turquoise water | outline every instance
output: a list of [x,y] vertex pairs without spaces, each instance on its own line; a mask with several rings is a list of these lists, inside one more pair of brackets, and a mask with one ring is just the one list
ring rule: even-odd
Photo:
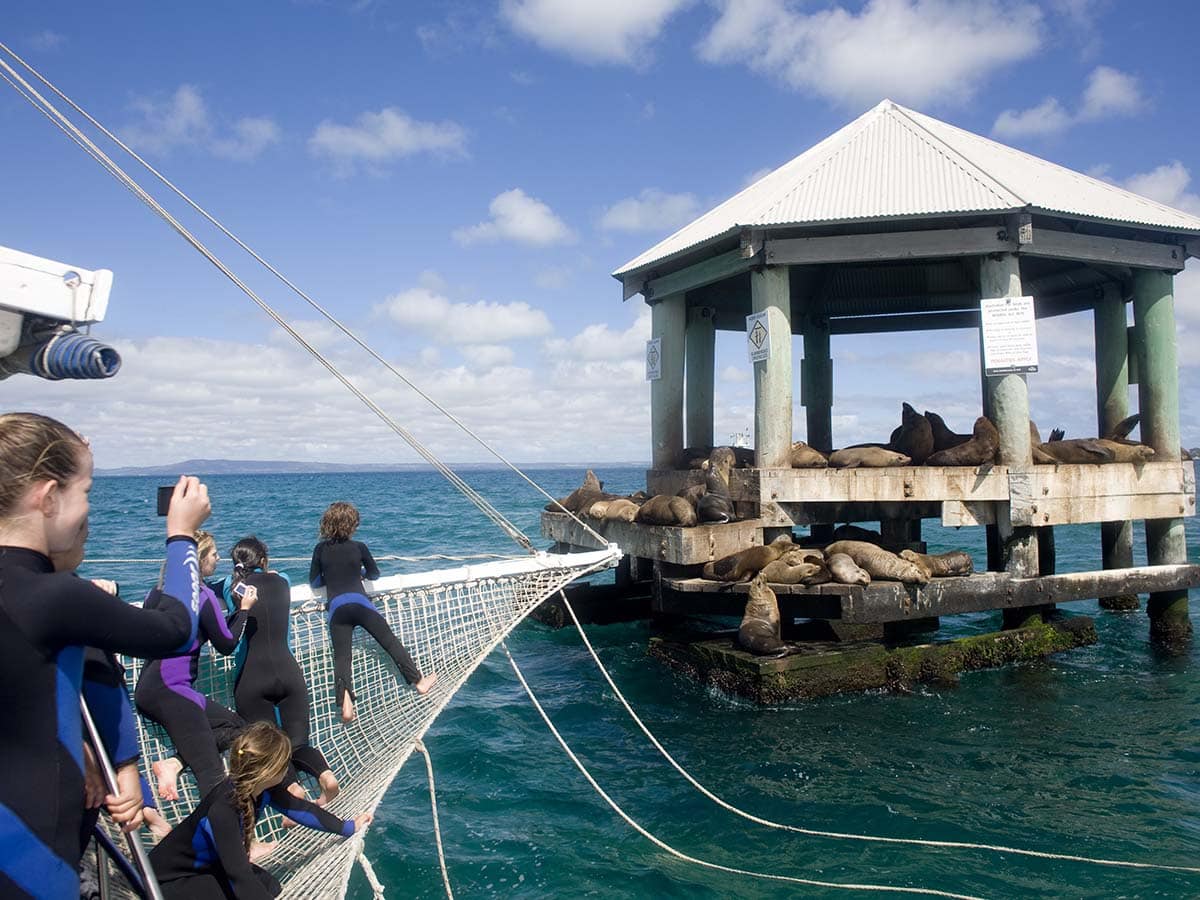
[[[869,693],[762,710],[682,679],[645,655],[649,629],[642,623],[589,628],[589,636],[627,697],[669,750],[701,781],[730,802],[765,818],[819,829],[1012,845],[1039,850],[1183,865],[1200,865],[1200,649],[1183,658],[1162,658],[1148,645],[1145,613],[1109,614],[1086,602],[1063,607],[1068,613],[1096,616],[1099,644],[1037,663],[965,675],[957,689],[920,689],[908,695]],[[705,870],[671,858],[632,831],[593,793],[542,723],[499,651],[474,674],[425,738],[438,777],[439,811],[451,881],[458,897],[849,897],[859,892],[809,889]],[[685,853],[725,865],[821,880],[919,886],[992,897],[1200,897],[1200,876],[1106,868],[975,851],[903,848],[791,835],[740,820],[700,796],[663,762],[617,704],[573,631],[525,623],[508,644],[554,721],[603,786],[637,822]],[[513,545],[438,476],[424,473],[337,475],[215,476],[208,479],[215,509],[210,524],[223,555],[238,536],[257,532],[276,557],[310,555],[320,513],[332,499],[350,499],[363,511],[362,537],[376,553],[511,552]],[[442,897],[424,768],[418,756],[405,766],[385,798],[366,848],[391,897]],[[155,478],[97,478],[93,491],[89,558],[152,557],[160,553],[162,520],[154,516]],[[507,472],[467,472],[466,478],[538,542],[539,497]],[[1099,527],[1057,529],[1059,571],[1099,567]],[[937,551],[963,546],[983,561],[979,529],[952,532],[927,523],[926,538]],[[120,580],[128,597],[156,575],[145,566],[103,565],[84,570]],[[944,619],[942,637],[992,630],[999,613]],[[583,470],[530,472],[558,497],[578,485]],[[630,491],[643,485],[642,469],[599,470],[609,490]],[[1196,561],[1200,530],[1194,517],[1187,522],[1189,555]],[[370,897],[365,880],[356,872],[350,897]],[[280,563],[293,578],[305,577],[308,563]]]

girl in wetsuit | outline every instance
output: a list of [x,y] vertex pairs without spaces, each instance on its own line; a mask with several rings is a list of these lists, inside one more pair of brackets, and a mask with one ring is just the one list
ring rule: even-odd
[[254,606],[248,610],[244,641],[245,655],[235,683],[234,693],[237,711],[248,722],[262,721],[275,723],[277,709],[279,723],[291,741],[293,765],[318,779],[321,789],[321,803],[333,798],[339,791],[338,782],[321,752],[309,743],[310,701],[302,670],[290,651],[288,639],[290,624],[290,585],[286,577],[268,569],[268,547],[254,536],[240,540],[231,551],[234,570],[229,584],[231,596],[236,596],[240,584],[255,588],[257,596]]
[[365,543],[351,540],[360,523],[359,513],[351,503],[339,501],[331,504],[323,514],[320,525],[321,542],[315,547],[310,568],[309,580],[312,587],[326,587],[328,616],[334,659],[336,702],[344,722],[351,722],[355,718],[354,705],[357,699],[352,688],[351,645],[354,627],[363,627],[393,659],[406,681],[420,694],[426,694],[437,680],[437,674],[422,675],[409,653],[365,594],[362,578],[377,579],[381,574]]
[[198,807],[150,852],[150,861],[167,900],[222,900],[231,896],[244,900],[266,900],[279,894],[280,885],[271,874],[250,862],[249,853],[259,812],[268,804],[300,825],[348,837],[369,824],[373,817],[367,812],[344,821],[310,802],[294,796],[280,786],[288,770],[293,749],[286,735],[271,723],[258,722],[249,726],[235,738],[230,750],[230,774],[202,799]]
[[[193,533],[210,512],[207,490],[196,478],[181,478],[175,488],[167,519],[167,567],[158,608],[140,609],[67,572],[55,573],[50,555],[69,551],[86,531],[93,463],[91,453],[82,437],[55,420],[32,413],[0,414],[0,705],[6,717],[0,747],[0,897],[78,895],[79,834],[84,804],[84,761],[79,696],[85,645],[147,658],[181,652],[194,638],[199,577]],[[136,805],[126,822],[136,822],[141,808]]]
[[[223,606],[206,582],[199,585],[200,599],[199,626],[196,637],[185,654],[151,662],[143,668],[134,696],[139,713],[163,726],[175,747],[177,756],[153,762],[152,766],[158,795],[167,800],[178,800],[177,777],[184,767],[191,767],[202,798],[225,778],[225,769],[220,755],[246,723],[238,714],[200,693],[195,686],[201,649],[207,640],[223,656],[233,653],[242,635],[249,610],[256,600],[256,590],[248,587],[239,610],[226,620]],[[219,557],[212,534],[200,530],[196,535],[201,579],[214,574]]]

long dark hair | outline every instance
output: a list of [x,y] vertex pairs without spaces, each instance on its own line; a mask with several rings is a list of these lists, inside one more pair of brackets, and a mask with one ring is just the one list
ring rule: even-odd
[[244,581],[247,576],[260,569],[265,569],[268,559],[268,549],[265,543],[255,536],[251,535],[238,541],[229,552],[234,567],[230,584],[231,589]]

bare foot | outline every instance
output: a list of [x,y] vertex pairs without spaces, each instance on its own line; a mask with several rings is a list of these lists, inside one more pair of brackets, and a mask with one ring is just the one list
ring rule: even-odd
[[296,780],[287,785],[286,790],[294,797],[304,800],[308,800],[309,799],[307,794],[303,787]]
[[332,771],[327,769],[320,776],[319,781],[321,788],[321,793],[316,802],[318,806],[323,806],[334,799],[340,793],[340,786]]
[[435,673],[431,673],[422,677],[414,686],[415,691],[419,694],[426,695],[438,681],[438,675]]
[[153,835],[160,839],[164,838],[171,830],[170,826],[163,817],[156,809],[149,807],[144,807],[143,812],[145,823]]
[[269,841],[263,842],[255,840],[251,844],[248,854],[249,861],[252,863],[257,863],[273,852],[277,847],[277,841]]
[[349,723],[354,721],[356,717],[354,703],[351,698],[349,692],[346,692],[342,704],[341,718],[344,723]]
[[167,759],[155,761],[151,766],[156,786],[156,792],[159,798],[170,801],[175,801],[179,799],[177,783],[178,777],[183,769],[183,764],[178,758],[172,757]]

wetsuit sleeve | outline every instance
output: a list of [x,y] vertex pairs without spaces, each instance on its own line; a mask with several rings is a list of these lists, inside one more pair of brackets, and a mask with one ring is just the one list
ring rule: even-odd
[[272,900],[272,895],[254,872],[243,843],[243,834],[239,814],[230,804],[222,802],[214,802],[209,811],[208,820],[215,849],[220,861],[220,866],[227,878],[231,894],[239,900]]
[[115,769],[139,758],[140,754],[134,717],[126,690],[123,672],[117,662],[94,648],[86,650],[81,691],[100,734],[101,740]]
[[321,560],[321,552],[324,542],[320,542],[314,549],[309,574],[309,582],[310,586],[315,588],[320,587],[324,584]]
[[361,548],[362,562],[365,577],[369,580],[377,580],[380,576],[380,572],[376,563],[369,549],[365,544],[360,542],[359,547]]
[[247,613],[241,609],[235,612],[227,621],[216,597],[206,585],[202,590],[202,597],[200,611],[200,626],[215,650],[226,656],[233,653],[241,639],[245,628]]
[[264,792],[263,801],[279,812],[306,827],[348,837],[354,834],[355,824],[353,820],[343,820],[333,815],[324,809],[304,799],[295,797],[281,785],[277,789]]

